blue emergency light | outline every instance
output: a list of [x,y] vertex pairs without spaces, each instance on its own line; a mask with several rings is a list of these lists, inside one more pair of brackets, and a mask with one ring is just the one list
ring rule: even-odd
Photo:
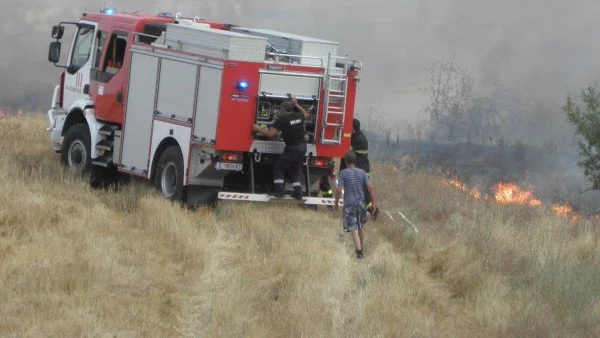
[[236,87],[238,90],[243,91],[247,89],[248,89],[249,85],[250,84],[246,81],[242,80],[237,82]]
[[112,8],[108,8],[104,10],[104,13],[107,15],[114,15],[116,13],[116,9]]

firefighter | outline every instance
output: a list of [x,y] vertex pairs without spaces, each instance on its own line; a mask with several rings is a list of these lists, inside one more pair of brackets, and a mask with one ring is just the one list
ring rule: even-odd
[[333,191],[330,184],[328,175],[322,175],[320,179],[319,188],[323,197],[327,197],[328,198],[333,196]]
[[[310,118],[310,114],[301,106],[298,103],[296,97],[292,95],[289,100],[284,101],[281,105],[281,113],[270,129],[261,129],[258,124],[253,125],[253,131],[261,134],[267,137],[274,137],[280,130],[285,144],[284,150],[274,168],[274,184],[276,197],[283,197],[285,192],[285,178],[288,177],[292,183],[294,190],[293,197],[298,200],[302,200],[302,186],[300,182],[300,175],[307,148],[307,140],[303,122]],[[294,111],[295,107],[299,111]]]
[[368,193],[372,205],[375,206],[375,194],[374,189],[367,176],[365,171],[356,167],[357,155],[351,150],[345,154],[345,160],[347,167],[340,172],[339,179],[339,183],[335,193],[335,207],[337,210],[342,191],[344,189],[343,222],[343,227],[345,231],[351,233],[357,255],[357,259],[364,259],[363,246],[363,228],[366,221],[366,202],[365,197]]
[[[361,129],[361,125],[359,120],[355,118],[353,121],[353,129],[351,137],[351,150],[356,154],[356,167],[364,170],[367,176],[370,177],[370,164],[368,156],[368,141]],[[368,192],[365,192],[365,198],[368,212],[372,215],[374,220],[376,220],[379,213],[379,210],[370,200]],[[340,168],[340,172],[347,167],[346,166],[345,159],[341,159]]]

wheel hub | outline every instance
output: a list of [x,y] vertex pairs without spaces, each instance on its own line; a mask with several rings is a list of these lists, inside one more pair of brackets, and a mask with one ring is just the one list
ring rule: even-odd
[[68,164],[71,169],[77,173],[82,172],[86,164],[87,153],[86,152],[85,146],[81,140],[74,140],[69,147],[68,156]]
[[162,171],[161,178],[161,189],[165,197],[171,198],[175,195],[177,183],[177,170],[176,165],[172,162],[167,162],[164,166]]

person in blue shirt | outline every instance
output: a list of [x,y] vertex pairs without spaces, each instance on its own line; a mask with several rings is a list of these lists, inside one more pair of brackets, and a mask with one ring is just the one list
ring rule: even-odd
[[355,248],[357,259],[364,259],[363,246],[363,227],[367,220],[367,212],[365,196],[365,191],[368,191],[372,205],[375,206],[375,194],[373,185],[369,181],[367,175],[364,170],[356,167],[356,154],[351,150],[344,155],[345,162],[347,167],[340,172],[338,182],[338,186],[335,192],[335,207],[337,209],[343,189],[344,194],[343,219],[343,227],[345,231],[351,233]]
[[[368,155],[368,151],[369,143],[364,133],[362,132],[360,120],[353,118],[353,128],[351,136],[351,150],[356,154],[356,161],[355,166],[365,171],[368,177],[370,177],[370,163]],[[379,212],[378,208],[370,202],[368,191],[365,191],[365,198],[367,206],[367,211],[372,215],[374,220],[377,219]],[[346,168],[346,162],[342,159],[340,163],[340,172]]]

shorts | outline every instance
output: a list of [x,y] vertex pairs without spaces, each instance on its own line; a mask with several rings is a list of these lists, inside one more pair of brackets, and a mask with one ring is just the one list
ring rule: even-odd
[[361,204],[362,205],[344,205],[343,210],[343,227],[346,232],[350,232],[362,230],[367,220],[367,210],[365,206]]

